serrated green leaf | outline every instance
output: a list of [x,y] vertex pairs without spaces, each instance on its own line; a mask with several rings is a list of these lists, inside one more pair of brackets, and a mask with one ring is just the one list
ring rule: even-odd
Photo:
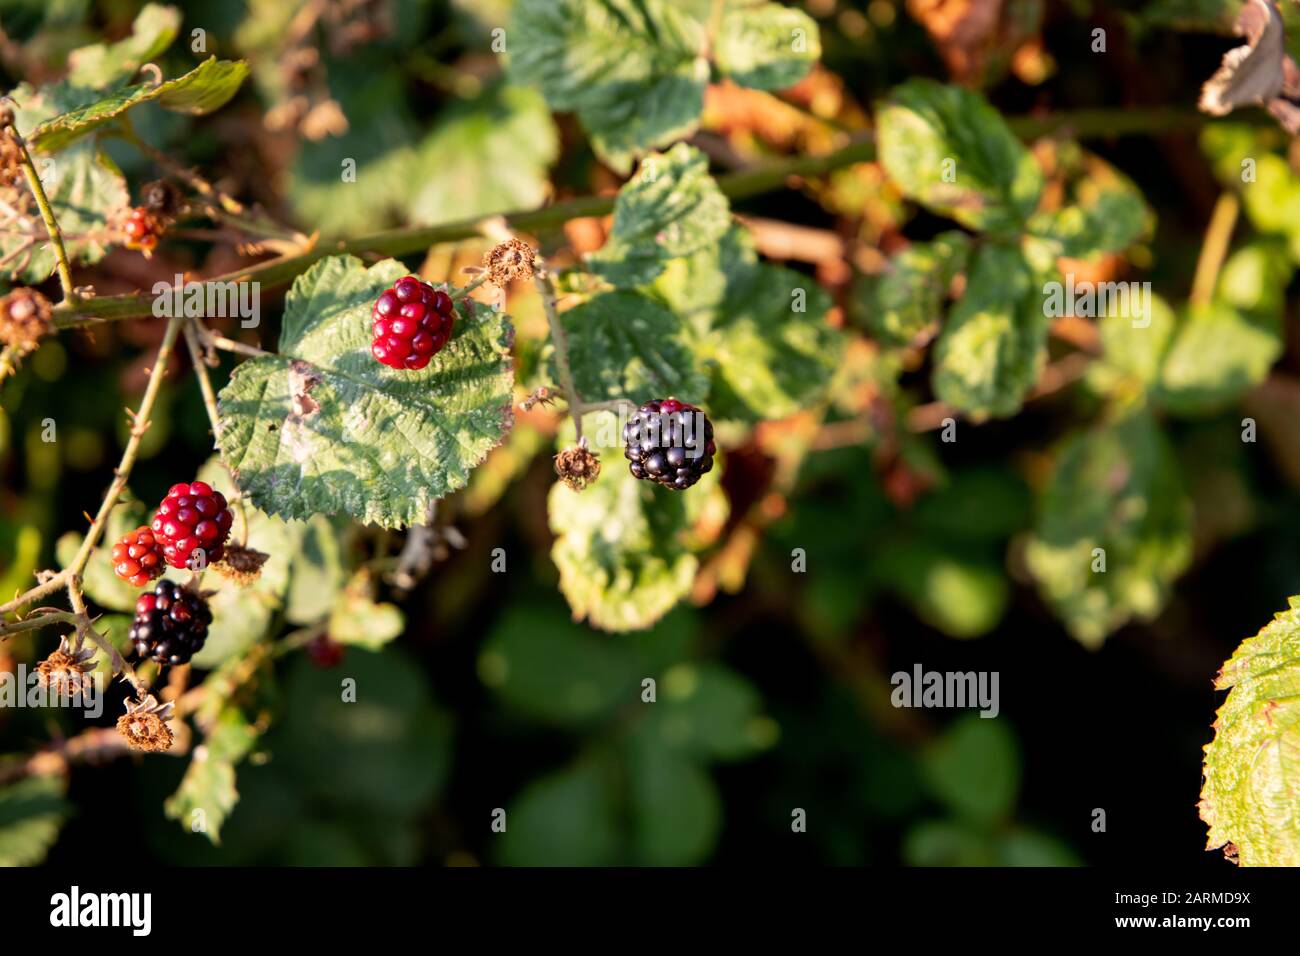
[[520,0],[515,4],[510,29],[509,70],[512,82],[537,85],[553,109],[577,112],[598,154],[614,169],[626,174],[639,154],[690,134],[703,108],[704,91],[709,75],[708,63],[701,57],[705,35],[703,25],[668,0]]
[[934,351],[933,389],[938,398],[974,418],[1003,417],[1015,414],[1037,379],[1046,358],[1046,342],[1050,321],[1044,314],[1043,282],[1017,249],[988,244],[977,251],[964,294],[951,311]]
[[1158,391],[1160,405],[1178,414],[1196,415],[1216,412],[1234,403],[1247,390],[1262,381],[1283,351],[1283,293],[1293,269],[1279,245],[1261,242],[1249,245],[1235,252],[1224,265],[1214,301],[1191,305],[1176,332],[1161,367]]
[[719,243],[686,258],[673,260],[650,290],[685,319],[692,333],[694,355],[712,366],[712,383],[707,408],[713,418],[750,422],[787,416],[820,400],[826,393],[843,352],[843,336],[825,322],[831,299],[820,286],[804,274],[760,262],[748,232],[733,226]]
[[621,188],[615,203],[613,225],[604,247],[587,257],[588,267],[614,285],[623,287],[649,283],[662,271],[667,260],[687,256],[716,244],[730,225],[729,203],[708,172],[708,160],[702,152],[685,144],[678,144],[666,153],[646,156],[636,175]]
[[328,632],[331,639],[341,644],[355,645],[370,650],[377,650],[401,634],[405,626],[404,615],[395,605],[375,602],[366,596],[344,592],[338,596],[329,619]]
[[1054,255],[1074,258],[1093,258],[1101,253],[1121,253],[1149,232],[1154,218],[1139,189],[1133,182],[1108,163],[1071,142],[1056,145],[1055,163],[1058,176],[1064,180],[1063,208],[1033,215],[1028,224],[1028,230],[1033,236],[1049,241]]
[[513,333],[507,316],[472,300],[461,301],[453,338],[423,371],[395,371],[377,362],[370,353],[372,303],[407,270],[392,259],[366,269],[354,256],[336,256],[321,261],[296,280],[287,298],[279,354],[242,363],[220,396],[223,458],[236,474],[241,488],[265,512],[293,519],[341,512],[368,523],[395,528],[424,520],[429,503],[465,485],[471,471],[498,442],[511,423],[513,372],[510,351]]
[[1043,595],[1074,636],[1088,647],[1098,647],[1107,635],[1132,618],[1149,621],[1160,612],[1176,578],[1188,567],[1192,553],[1190,502],[1183,489],[1177,462],[1166,440],[1148,413],[1140,411],[1117,423],[1076,434],[1062,445],[1051,481],[1041,497],[1036,533],[1026,548],[1026,562]]
[[0,787],[0,867],[32,866],[40,863],[56,840],[70,808],[65,800],[66,782],[61,776],[34,776]]
[[[605,462],[599,479],[581,493],[555,482],[548,497],[548,523],[557,537],[551,553],[560,574],[560,584],[576,619],[586,618],[592,626],[611,631],[640,630],[657,621],[690,590],[699,561],[682,540],[687,530],[706,509],[725,511],[725,499],[718,483],[717,466],[690,489],[678,493],[632,477],[621,457],[621,433],[616,416],[594,413],[584,418],[584,430]],[[562,446],[573,441],[571,427],[560,435]]]
[[139,84],[102,96],[89,91],[79,91],[82,104],[39,124],[27,137],[30,146],[46,153],[57,152],[138,105],[155,101],[165,109],[195,115],[206,114],[224,105],[238,90],[248,72],[247,65],[241,61],[219,61],[213,56],[188,73],[157,85]]
[[1205,746],[1204,777],[1199,807],[1201,819],[1209,826],[1207,849],[1222,847],[1243,866],[1300,866],[1300,598],[1291,597],[1289,609],[1279,614],[1255,636],[1244,641],[1222,668],[1214,686],[1230,691],[1216,715],[1214,740]]
[[966,269],[970,250],[970,238],[964,233],[950,230],[929,242],[913,244],[892,258],[885,273],[866,284],[861,307],[871,332],[888,345],[907,345],[929,330],[936,330],[943,317],[943,309],[953,279]]
[[781,89],[797,83],[821,57],[819,31],[816,22],[802,11],[762,0],[729,0],[712,43],[713,60],[719,72],[743,86],[767,90]]
[[1019,234],[1037,205],[1043,186],[1042,174],[1029,151],[1018,141],[996,110],[978,93],[926,79],[914,79],[896,88],[877,116],[877,136],[880,162],[906,195],[932,210],[974,229],[1007,235]]
[[[568,344],[568,357],[577,390],[587,402],[626,398],[638,403],[671,395],[690,403],[702,402],[708,392],[709,380],[702,363],[692,349],[680,319],[657,301],[634,290],[603,293],[563,313],[561,318]],[[559,376],[552,356],[553,377]]]
[[178,34],[181,20],[180,11],[174,7],[146,3],[133,22],[131,35],[113,44],[100,43],[74,50],[69,56],[68,82],[76,86],[100,89],[135,72],[141,65],[152,60],[169,47]]
[[416,149],[412,180],[396,184],[399,190],[408,189],[410,181],[423,183],[414,196],[404,195],[413,223],[434,224],[500,212],[533,208],[543,203],[548,193],[547,168],[558,154],[558,134],[544,100],[535,90],[519,87],[499,87],[440,116],[437,125]]
[[260,734],[236,707],[226,707],[205,736],[202,746],[196,748],[178,790],[164,803],[165,814],[192,832],[203,832],[213,844],[220,844],[220,829],[238,801],[239,794],[236,788],[236,767],[251,750]]

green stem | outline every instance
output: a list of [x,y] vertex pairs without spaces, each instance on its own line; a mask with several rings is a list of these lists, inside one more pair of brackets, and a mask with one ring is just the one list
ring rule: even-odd
[[[321,239],[314,248],[291,256],[283,256],[206,281],[257,281],[264,289],[285,285],[320,259],[339,254],[394,256],[409,255],[439,244],[467,240],[481,235],[483,216],[440,225],[400,228],[351,239]],[[1152,133],[1199,126],[1207,118],[1195,113],[1168,109],[1113,112],[1101,109],[1011,119],[1016,134],[1027,139],[1060,131],[1082,138]],[[717,177],[721,191],[735,201],[784,187],[792,180],[821,176],[836,169],[875,158],[874,142],[867,136],[823,155],[789,158]],[[152,316],[153,296],[141,292],[86,300],[55,309],[55,328],[81,327],[97,322]],[[572,219],[605,216],[613,210],[614,196],[573,198],[542,209],[504,215],[507,226],[515,232],[534,233],[553,229]]]
[[56,265],[65,304],[73,304],[76,299],[69,263],[61,232],[24,140],[15,127],[10,127],[10,132],[19,149],[25,178],[40,211],[56,260]]
[[534,277],[535,283],[542,300],[554,349],[561,384],[575,427],[576,439],[580,441],[583,437],[581,408],[583,403],[575,385],[568,358],[567,339],[558,312],[554,286],[542,260],[538,256]]

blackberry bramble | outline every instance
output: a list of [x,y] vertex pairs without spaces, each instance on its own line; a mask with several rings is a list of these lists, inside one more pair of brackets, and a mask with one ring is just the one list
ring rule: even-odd
[[427,366],[431,358],[446,345],[452,334],[455,315],[453,301],[446,291],[437,290],[413,276],[405,276],[379,296],[372,309],[372,355],[380,362],[394,369],[418,370]]
[[713,467],[713,457],[716,451],[711,422],[700,409],[672,398],[646,402],[630,417],[624,428],[625,457],[629,460],[629,470],[635,478],[653,481],[670,489],[681,490],[691,487]]

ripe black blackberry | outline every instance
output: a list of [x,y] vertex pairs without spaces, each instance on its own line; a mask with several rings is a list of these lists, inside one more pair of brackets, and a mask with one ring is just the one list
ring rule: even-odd
[[179,665],[189,662],[192,656],[201,649],[207,636],[212,616],[206,601],[201,595],[183,588],[170,580],[164,579],[157,584],[152,593],[143,594],[136,603],[136,615],[128,635],[140,659],[150,658],[161,664]]
[[630,417],[624,428],[625,456],[629,461],[629,470],[635,478],[653,481],[673,490],[682,490],[692,486],[713,467],[713,459],[716,452],[712,424],[700,409],[672,398],[646,402]]

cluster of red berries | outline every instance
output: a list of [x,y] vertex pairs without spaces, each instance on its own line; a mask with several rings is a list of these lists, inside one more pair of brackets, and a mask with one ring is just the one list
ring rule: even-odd
[[123,536],[112,548],[112,559],[116,575],[138,587],[161,575],[166,567],[200,569],[221,559],[233,521],[233,516],[223,495],[203,481],[175,484],[160,504],[150,525],[140,527]]
[[160,236],[164,229],[164,225],[160,219],[143,206],[132,209],[123,229],[126,238],[125,243],[127,248],[140,250],[148,257],[156,247]]
[[427,366],[433,355],[442,349],[451,338],[455,316],[454,303],[446,291],[436,289],[413,276],[405,276],[380,295],[372,308],[372,355],[380,362],[394,369],[419,370]]

